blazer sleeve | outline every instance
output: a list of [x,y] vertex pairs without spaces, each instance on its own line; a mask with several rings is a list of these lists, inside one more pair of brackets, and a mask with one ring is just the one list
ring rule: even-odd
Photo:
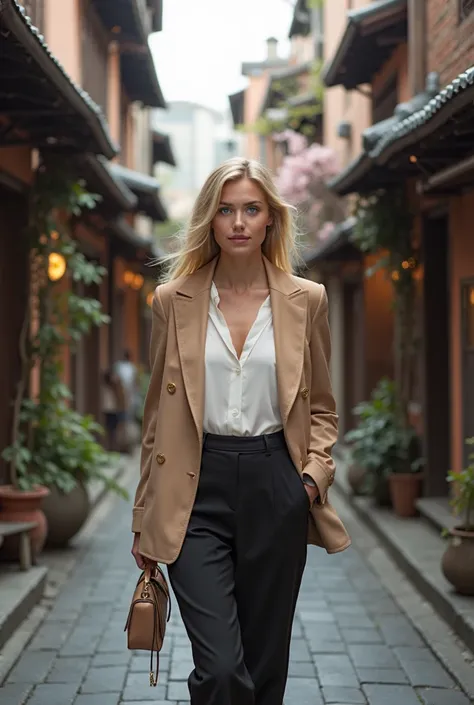
[[147,484],[152,465],[154,444],[159,402],[164,368],[167,339],[167,320],[160,295],[160,287],[156,288],[152,304],[152,328],[150,344],[150,360],[151,376],[144,406],[142,438],[140,470],[140,478],[136,492],[133,509],[132,532],[141,533],[141,525],[146,496]]
[[335,464],[332,458],[331,453],[338,436],[338,418],[331,383],[330,372],[331,341],[328,317],[328,302],[325,287],[321,286],[321,293],[317,308],[312,321],[310,345],[312,376],[310,396],[311,429],[307,463],[303,471],[313,478],[319,490],[319,496],[317,502],[322,504],[326,502],[328,489],[333,482],[335,473]]

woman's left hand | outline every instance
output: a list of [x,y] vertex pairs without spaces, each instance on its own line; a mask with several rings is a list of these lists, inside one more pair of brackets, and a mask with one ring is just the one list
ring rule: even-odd
[[310,505],[312,506],[317,499],[319,495],[319,491],[317,487],[304,483],[304,486],[307,493],[310,501]]

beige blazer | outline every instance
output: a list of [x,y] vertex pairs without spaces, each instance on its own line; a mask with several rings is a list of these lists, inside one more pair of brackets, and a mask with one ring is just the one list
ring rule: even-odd
[[[151,378],[144,411],[141,474],[134,503],[132,531],[141,533],[139,549],[143,555],[165,564],[173,563],[179,555],[195,499],[199,478],[202,448],[204,400],[204,360],[210,291],[217,257],[195,273],[157,287],[153,301],[153,320],[151,342]],[[334,480],[335,466],[330,454],[337,437],[337,419],[329,372],[330,344],[327,297],[323,286],[285,273],[264,259],[269,286],[273,318],[279,403],[288,449],[297,471],[311,475],[319,488],[320,500],[309,512],[308,542],[324,547],[329,554],[341,551],[350,546],[350,538],[328,499],[328,490]]]

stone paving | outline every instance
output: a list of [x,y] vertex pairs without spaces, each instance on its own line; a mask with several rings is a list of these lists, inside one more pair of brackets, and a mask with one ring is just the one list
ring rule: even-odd
[[[123,628],[137,574],[131,556],[130,509],[121,501],[115,506],[57,599],[52,609],[0,688],[0,705],[183,705],[189,702],[187,677],[192,667],[190,647],[175,604],[161,660],[160,684],[152,689],[148,683],[149,659],[145,653],[128,653]],[[322,550],[310,548],[293,634],[290,670],[284,705],[470,705],[470,701],[460,690],[367,565],[362,554],[355,548],[334,556],[327,556]]]

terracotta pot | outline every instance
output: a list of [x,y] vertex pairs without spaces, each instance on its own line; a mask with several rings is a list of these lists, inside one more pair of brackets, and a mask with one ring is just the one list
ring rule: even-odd
[[450,531],[450,538],[448,547],[443,555],[441,565],[442,571],[447,580],[452,584],[458,593],[465,595],[474,596],[474,530],[467,531],[462,528],[457,528]]
[[47,546],[56,547],[65,547],[73,537],[77,534],[84,524],[89,514],[90,508],[89,496],[86,489],[82,483],[79,483],[70,493],[66,494],[62,492],[55,487],[51,488],[50,495],[45,500],[43,504],[43,510],[47,520],[48,526]]
[[367,476],[367,469],[361,466],[356,463],[351,463],[348,468],[347,475],[347,481],[354,495],[357,495],[361,493]]
[[[29,491],[16,490],[12,485],[1,485],[0,490],[0,520],[6,522],[36,522],[37,526],[30,532],[32,557],[33,562],[41,552],[44,546],[48,529],[46,518],[41,508],[42,502],[49,494],[49,489],[40,485]],[[1,549],[3,557],[9,560],[16,560],[18,556],[19,546],[18,536],[6,537]]]
[[389,477],[389,484],[391,497],[394,510],[397,515],[403,517],[412,517],[417,514],[416,503],[421,494],[423,475],[420,473],[392,473]]

